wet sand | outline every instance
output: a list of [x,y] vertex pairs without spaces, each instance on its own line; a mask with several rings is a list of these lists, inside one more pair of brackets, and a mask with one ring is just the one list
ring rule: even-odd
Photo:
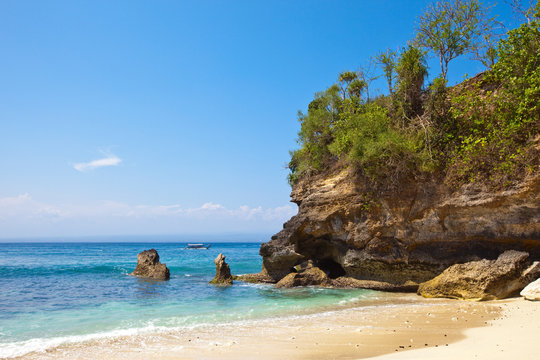
[[[150,358],[169,359],[360,359],[375,357],[379,359],[405,359],[459,357],[456,348],[465,351],[463,359],[475,358],[474,354],[482,356],[484,346],[503,346],[507,353],[512,353],[514,347],[512,341],[518,341],[522,331],[519,324],[524,319],[531,324],[538,318],[539,305],[519,299],[481,303],[434,299],[426,300],[412,294],[399,296],[399,301],[371,306],[292,317],[228,324],[117,338],[110,338],[63,345],[45,352],[27,354],[23,359],[146,359]],[[506,327],[510,321],[514,325],[509,331]],[[540,334],[537,327],[532,336]]]

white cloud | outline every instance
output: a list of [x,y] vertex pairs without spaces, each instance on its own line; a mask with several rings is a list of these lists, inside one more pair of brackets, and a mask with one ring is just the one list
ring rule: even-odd
[[72,166],[78,171],[83,172],[93,170],[100,167],[115,166],[121,163],[122,160],[113,154],[108,154],[105,158],[99,159],[84,163],[77,163]]
[[184,207],[178,204],[150,205],[141,204],[135,205],[112,201],[100,201],[87,204],[48,204],[34,200],[28,193],[13,197],[0,198],[0,237],[13,236],[54,236],[67,234],[76,235],[125,234],[141,233],[146,234],[197,232],[202,233],[228,231],[278,231],[283,223],[298,212],[296,205],[290,204],[273,208],[255,207],[244,205],[237,208],[230,208],[214,202],[208,202],[196,207]]
[[0,220],[11,218],[25,218],[35,220],[41,218],[55,219],[64,215],[60,209],[56,207],[35,201],[28,193],[27,193],[14,197],[0,198]]

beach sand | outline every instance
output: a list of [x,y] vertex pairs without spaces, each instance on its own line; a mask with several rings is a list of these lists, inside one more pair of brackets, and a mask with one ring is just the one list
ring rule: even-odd
[[516,356],[526,359],[537,358],[533,351],[540,332],[540,304],[519,299],[485,302],[472,302],[436,299],[425,300],[415,295],[400,295],[403,303],[398,305],[388,304],[326,312],[319,314],[204,327],[194,329],[90,341],[72,344],[65,344],[45,352],[27,354],[24,359],[168,359],[363,359],[367,358],[384,359],[495,359]]

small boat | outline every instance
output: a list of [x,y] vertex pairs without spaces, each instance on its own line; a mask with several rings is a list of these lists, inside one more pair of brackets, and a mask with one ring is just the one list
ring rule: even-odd
[[186,249],[206,249],[210,248],[211,245],[209,244],[205,244],[207,245],[200,243],[196,244],[192,244],[188,243],[186,247]]

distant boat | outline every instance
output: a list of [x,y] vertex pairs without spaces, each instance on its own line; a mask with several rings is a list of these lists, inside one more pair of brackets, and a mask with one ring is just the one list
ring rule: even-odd
[[206,245],[201,243],[199,244],[192,244],[188,243],[186,247],[186,249],[206,249],[210,248],[211,244],[206,244]]

